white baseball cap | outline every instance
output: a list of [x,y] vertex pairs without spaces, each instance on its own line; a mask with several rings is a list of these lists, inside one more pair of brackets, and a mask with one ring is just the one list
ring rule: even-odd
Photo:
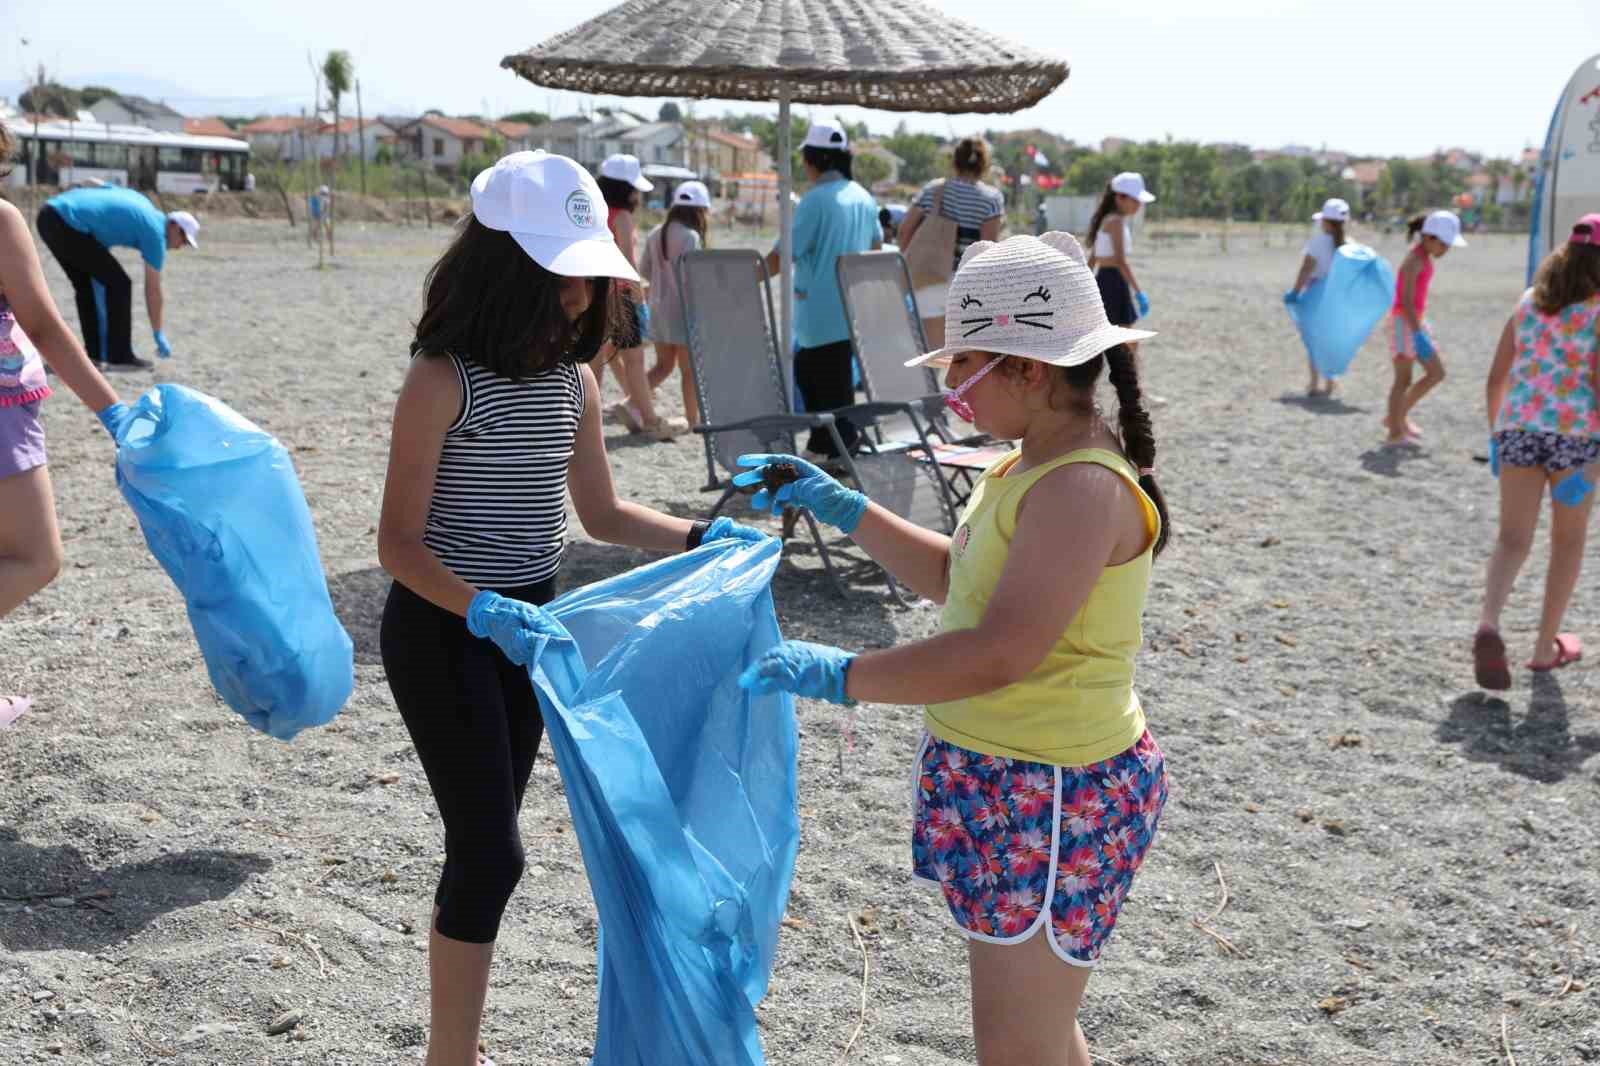
[[638,274],[622,255],[607,224],[604,201],[594,177],[570,158],[537,150],[509,154],[476,176],[470,189],[474,217],[487,228],[510,233],[522,249],[540,266],[562,276],[583,277],[607,276],[638,282]]
[[168,213],[167,217],[169,221],[179,226],[185,237],[187,243],[190,247],[198,248],[198,240],[199,224],[196,218],[189,212],[180,210]]
[[905,365],[947,366],[956,355],[975,350],[1022,357],[1065,367],[1082,365],[1115,345],[1133,343],[1153,337],[1156,333],[1112,325],[1081,245],[1071,234],[1053,231],[1038,237],[1019,235],[1000,242],[976,241],[969,247],[948,287],[945,311],[947,345],[908,361]]
[[600,165],[600,175],[612,179],[628,183],[639,191],[646,192],[653,190],[654,184],[643,177],[640,162],[635,155],[627,154],[615,154],[606,158]]
[[708,188],[704,183],[697,180],[689,180],[678,186],[674,193],[672,200],[672,206],[684,206],[706,208],[710,208],[710,200]]
[[1325,221],[1343,222],[1349,220],[1350,210],[1349,204],[1345,200],[1338,198],[1331,198],[1326,200],[1321,209],[1311,217],[1316,221]]
[[839,124],[828,122],[817,122],[810,126],[801,147],[809,147],[845,151],[849,149],[848,136]]
[[1145,204],[1155,202],[1156,197],[1147,191],[1144,180],[1141,174],[1136,172],[1123,172],[1115,176],[1111,181],[1111,187],[1114,192],[1123,194],[1134,198]]
[[1422,234],[1434,237],[1450,247],[1464,247],[1468,244],[1460,235],[1461,225],[1458,216],[1447,210],[1437,210],[1428,215],[1421,228]]

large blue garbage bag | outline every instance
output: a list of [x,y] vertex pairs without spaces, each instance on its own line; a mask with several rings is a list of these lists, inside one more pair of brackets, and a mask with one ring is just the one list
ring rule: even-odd
[[1329,274],[1303,292],[1298,303],[1286,305],[1318,373],[1331,378],[1342,376],[1378,321],[1387,313],[1394,300],[1395,276],[1391,265],[1371,248],[1348,242],[1337,250]]
[[600,1000],[593,1066],[694,1063],[698,1066],[758,1066],[764,1062],[753,1009],[765,995],[798,847],[796,776],[797,732],[790,695],[752,696],[736,684],[740,672],[780,639],[769,584],[781,554],[778,540],[757,544],[725,540],[566,594],[548,605],[573,638],[549,643],[531,670],[599,913]]
[[273,437],[214,398],[179,385],[160,384],[139,399],[117,438],[117,483],[143,529],[149,548],[181,592],[211,680],[220,696],[254,728],[285,741],[306,727],[325,724],[344,706],[353,688],[353,645],[332,608],[307,504],[286,449]]

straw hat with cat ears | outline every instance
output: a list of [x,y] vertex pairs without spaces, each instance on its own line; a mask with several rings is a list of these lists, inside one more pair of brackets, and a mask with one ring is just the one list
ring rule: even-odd
[[1001,242],[977,241],[968,248],[949,286],[945,311],[946,346],[908,361],[906,365],[947,366],[955,356],[970,350],[1029,358],[1068,368],[1087,362],[1113,346],[1148,339],[1156,333],[1110,325],[1099,290],[1080,243],[1069,233],[1052,231],[1040,237],[1018,235]]

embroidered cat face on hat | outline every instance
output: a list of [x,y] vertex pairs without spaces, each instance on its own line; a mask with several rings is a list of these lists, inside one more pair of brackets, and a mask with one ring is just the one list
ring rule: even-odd
[[1154,337],[1155,333],[1110,325],[1081,245],[1070,233],[1051,232],[1039,237],[1020,235],[1001,242],[977,241],[968,248],[949,286],[945,311],[946,346],[909,361],[907,365],[947,365],[956,354],[974,350],[1029,358],[1061,366],[1078,366],[1116,344],[1131,343]]

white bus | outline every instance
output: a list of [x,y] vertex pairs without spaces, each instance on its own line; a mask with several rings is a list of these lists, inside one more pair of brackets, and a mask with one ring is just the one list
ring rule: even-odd
[[244,189],[250,146],[245,140],[159,131],[139,126],[77,122],[59,118],[36,124],[20,115],[5,116],[4,122],[19,142],[16,163],[8,180],[14,186],[28,186],[36,167],[38,183],[64,188],[79,184],[100,183],[175,194]]

